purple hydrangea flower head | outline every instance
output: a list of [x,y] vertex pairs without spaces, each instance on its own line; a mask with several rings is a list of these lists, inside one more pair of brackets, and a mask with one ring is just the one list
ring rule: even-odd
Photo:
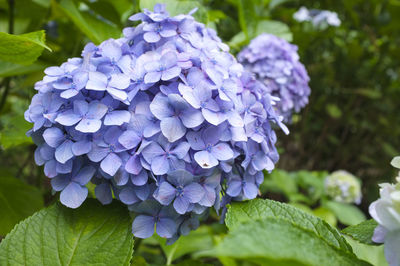
[[36,144],[35,161],[38,165],[44,165],[44,173],[50,178],[53,189],[60,192],[61,203],[71,208],[78,208],[88,195],[87,182],[94,183],[96,198],[103,204],[109,204],[115,197],[137,215],[133,222],[133,234],[140,238],[150,237],[155,232],[170,242],[198,227],[200,217],[206,216],[209,208],[222,209],[231,201],[255,198],[263,178],[262,170],[272,171],[279,157],[275,144],[277,139],[272,124],[276,124],[287,132],[286,128],[273,107],[276,97],[270,95],[265,86],[244,69],[229,52],[213,30],[194,20],[191,14],[170,17],[163,5],[156,5],[153,11],[146,10],[130,18],[135,21],[142,21],[136,27],[123,29],[124,37],[115,40],[109,39],[97,46],[90,43],[84,48],[81,58],[73,58],[58,67],[51,67],[45,70],[46,76],[34,86],[38,92],[33,98],[24,118],[34,124],[29,134]]
[[299,60],[299,56],[297,52],[297,46],[289,43],[285,40],[271,34],[261,34],[250,42],[251,43],[238,54],[238,60],[244,65],[245,69],[254,74],[258,80],[264,84],[266,90],[273,96],[280,98],[275,107],[278,114],[283,116],[286,122],[290,121],[293,112],[299,112],[308,102],[308,98],[311,91],[308,85],[309,77],[304,66]]

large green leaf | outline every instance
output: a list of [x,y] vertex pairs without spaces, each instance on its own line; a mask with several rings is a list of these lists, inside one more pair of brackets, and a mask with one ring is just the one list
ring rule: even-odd
[[107,39],[112,38],[119,38],[121,35],[121,30],[113,23],[100,20],[91,14],[86,12],[80,12],[78,8],[75,6],[74,1],[66,0],[62,0],[58,5],[77,27],[79,29],[92,41],[96,44],[98,44]]
[[42,31],[38,31],[20,35],[14,35],[0,32],[0,60],[14,63],[27,65],[35,61],[41,54],[44,48],[45,48],[51,51],[45,44],[45,33],[42,29]]
[[40,211],[19,224],[12,230],[0,244],[0,265],[125,265],[129,265],[133,250],[133,237],[131,231],[131,220],[125,207],[116,202],[103,207],[98,201],[92,199],[85,202],[82,206],[75,210],[67,208],[58,203]]
[[217,246],[212,252],[204,253],[202,255],[208,255],[225,256],[237,259],[250,261],[262,265],[320,265],[341,266],[368,265],[368,263],[361,261],[352,253],[335,247],[331,245],[321,237],[298,224],[294,224],[287,220],[274,217],[264,218],[265,219],[251,221],[237,225]]
[[365,221],[366,218],[362,211],[355,206],[349,204],[331,201],[327,201],[324,205],[333,212],[341,223],[347,225],[355,225]]
[[41,193],[38,189],[23,182],[15,177],[1,175],[0,178],[0,235],[4,236],[20,221],[31,215],[36,211],[43,207],[43,198]]
[[313,234],[329,245],[336,249],[340,249],[351,254],[351,248],[346,241],[335,228],[333,228],[324,221],[312,215],[306,213],[290,205],[270,200],[255,199],[247,202],[237,203],[229,207],[225,222],[229,229],[234,229],[240,225],[240,224],[255,220],[274,219],[281,221],[285,221]]
[[372,219],[371,219],[356,225],[350,226],[341,231],[343,232],[343,233],[350,236],[354,239],[362,243],[372,245],[377,244],[372,241],[372,237],[375,229],[378,225],[376,221]]

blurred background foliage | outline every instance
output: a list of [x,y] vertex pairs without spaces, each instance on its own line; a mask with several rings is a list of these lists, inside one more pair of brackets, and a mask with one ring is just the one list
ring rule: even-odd
[[[266,174],[266,180],[260,189],[263,197],[287,202],[325,219],[329,224],[339,226],[355,224],[365,219],[368,206],[378,195],[378,183],[393,180],[394,172],[389,165],[390,160],[400,153],[400,79],[400,0],[327,0],[321,1],[301,0],[209,0],[189,1],[165,0],[0,0],[0,32],[18,35],[34,32],[33,35],[14,37],[0,34],[0,206],[8,206],[0,209],[0,236],[4,236],[15,223],[56,200],[41,167],[35,165],[33,155],[35,148],[25,134],[31,125],[22,118],[31,98],[35,94],[34,83],[42,78],[44,68],[53,65],[59,65],[71,57],[79,56],[85,44],[90,41],[96,44],[109,38],[119,38],[124,27],[135,25],[127,18],[145,7],[150,8],[157,2],[165,2],[171,14],[186,13],[197,6],[196,18],[216,30],[223,41],[229,44],[232,52],[236,53],[253,38],[263,32],[273,33],[299,46],[299,54],[311,78],[310,86],[312,90],[308,106],[293,118],[293,122],[289,127],[291,133],[287,136],[279,131],[277,144],[281,155],[277,170],[270,174]],[[225,228],[217,223],[218,218],[215,214],[205,225],[185,238],[181,238],[172,248],[154,238],[146,241],[140,248],[141,257],[135,257],[136,265],[144,265],[144,258],[157,264],[170,263],[216,241]],[[328,173],[340,169],[346,169],[361,179],[363,199],[359,210],[355,205],[338,203],[331,200],[324,194],[323,182]],[[293,19],[293,15],[301,6],[337,12],[342,23],[339,27],[314,27],[308,22],[299,23]],[[363,247],[352,247],[376,263],[382,258],[377,253]],[[219,264],[234,265],[230,258],[219,258]],[[21,39],[31,46],[27,51],[17,45]],[[5,40],[13,45],[7,47]],[[156,257],[161,252],[166,256]]]

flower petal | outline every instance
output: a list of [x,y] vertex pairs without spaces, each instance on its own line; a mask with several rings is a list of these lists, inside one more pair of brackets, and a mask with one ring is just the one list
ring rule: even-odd
[[145,215],[138,215],[133,222],[132,227],[132,231],[135,237],[142,238],[147,238],[151,237],[154,233],[155,222],[153,217]]
[[218,160],[209,152],[207,151],[200,151],[195,153],[194,157],[197,163],[203,168],[211,168],[219,164]]
[[101,169],[105,172],[111,176],[114,176],[122,164],[122,162],[119,156],[118,156],[114,153],[110,153],[103,159],[100,165]]
[[161,131],[166,138],[167,138],[169,142],[174,142],[179,139],[183,137],[186,132],[186,129],[183,125],[180,119],[176,117],[169,117],[163,119],[160,124]]
[[72,182],[61,192],[60,196],[60,200],[62,204],[70,208],[77,208],[83,203],[86,198],[88,194],[88,189],[85,187],[78,184],[74,182]]

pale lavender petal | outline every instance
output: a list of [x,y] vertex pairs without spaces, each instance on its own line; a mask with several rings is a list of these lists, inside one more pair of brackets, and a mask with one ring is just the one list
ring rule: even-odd
[[218,160],[209,152],[207,151],[200,151],[195,153],[194,157],[197,163],[203,168],[211,168],[219,164]]
[[126,187],[121,190],[119,194],[119,198],[124,204],[129,205],[133,204],[139,201],[140,201],[136,195],[136,194],[133,188],[131,187]]
[[131,175],[131,180],[134,185],[138,186],[142,186],[146,184],[148,180],[148,173],[145,171],[139,171],[141,172],[137,175]]
[[169,68],[169,69],[162,72],[162,74],[161,79],[165,81],[172,79],[176,77],[178,77],[181,72],[181,68],[177,66],[173,66],[175,67]]
[[111,80],[110,80],[108,85],[111,87],[116,88],[121,90],[125,89],[129,86],[130,82],[130,78],[126,75],[121,73],[117,74],[115,74],[111,76]]
[[203,197],[205,193],[205,192],[203,188],[200,184],[196,183],[192,183],[184,187],[184,193],[185,197],[187,197],[190,203],[196,203],[200,201]]
[[164,205],[169,205],[175,197],[176,189],[167,182],[162,182],[156,191],[154,192],[153,197],[159,202]]
[[178,146],[174,148],[171,152],[171,154],[173,154],[180,159],[183,159],[186,155],[188,152],[190,148],[190,144],[187,142],[182,142],[178,144]]
[[109,149],[107,148],[100,147],[96,145],[94,145],[91,150],[88,154],[88,158],[93,162],[99,162],[105,158],[109,153]]
[[158,82],[161,78],[162,73],[160,72],[150,72],[146,74],[144,78],[144,82],[147,84],[149,83],[153,83]]
[[165,153],[164,149],[157,143],[155,142],[151,142],[151,144],[147,146],[147,147],[143,149],[142,154],[146,161],[150,163],[153,159],[154,157],[158,157],[164,155]]
[[107,76],[104,74],[100,72],[89,72],[89,79],[86,85],[86,89],[89,90],[101,91],[105,91],[107,86],[108,80]]
[[73,143],[72,147],[72,151],[75,156],[78,156],[89,153],[90,152],[92,148],[92,144],[91,142],[86,140],[81,140],[83,141],[80,141]]
[[46,129],[43,133],[43,137],[45,141],[50,147],[57,148],[65,139],[64,133],[61,130],[61,129],[54,127]]
[[72,152],[72,143],[74,143],[70,140],[67,140],[61,144],[56,150],[55,153],[55,157],[58,162],[63,163],[67,162],[70,159],[74,156]]
[[133,222],[132,227],[132,231],[135,237],[142,238],[147,238],[151,237],[154,233],[155,222],[153,217],[145,215],[138,215]]
[[166,138],[167,138],[169,142],[174,142],[179,139],[183,137],[186,132],[186,128],[182,124],[180,119],[176,117],[169,117],[163,119],[160,124],[161,131]]
[[70,208],[77,208],[83,203],[86,198],[88,194],[88,189],[74,182],[72,182],[61,192],[60,196],[60,200],[62,204]]
[[193,109],[192,110],[188,109],[181,113],[180,118],[183,124],[188,128],[193,128],[198,126],[202,124],[204,120],[204,118],[202,114],[199,110]]
[[167,158],[165,157],[167,156],[158,156],[153,158],[151,162],[151,168],[152,172],[156,175],[162,175],[166,174],[169,170],[169,163]]
[[161,38],[161,37],[158,33],[154,32],[146,32],[143,36],[144,40],[150,43],[154,43],[158,42]]
[[189,200],[186,196],[181,196],[176,198],[174,201],[173,205],[178,214],[184,214],[186,213],[188,209],[190,204]]
[[233,151],[230,146],[226,143],[220,143],[213,147],[212,146],[211,152],[216,159],[223,161],[227,160],[232,159],[234,155]]
[[141,172],[142,168],[142,165],[141,165],[139,156],[135,154],[136,155],[131,156],[127,162],[126,162],[125,166],[125,170],[129,173],[134,174],[132,175],[137,175]]
[[164,238],[170,238],[176,233],[177,229],[177,223],[171,219],[167,218],[161,218],[159,222],[156,225],[156,231],[158,235]]
[[228,182],[228,186],[226,192],[229,196],[234,197],[238,196],[241,193],[242,189],[242,184],[240,180]]
[[126,100],[128,98],[128,94],[124,91],[117,89],[109,87],[108,86],[107,91],[114,99],[116,99],[122,101]]
[[246,182],[243,188],[243,192],[245,197],[248,199],[253,199],[257,196],[258,192],[258,188],[257,187],[254,183],[250,182]]
[[131,115],[130,115],[129,111],[123,110],[116,110],[111,112],[106,115],[104,121],[104,125],[117,125],[119,126],[123,124],[124,123],[128,123],[130,119]]
[[77,130],[84,133],[94,133],[98,131],[101,127],[102,122],[98,119],[93,119],[83,118],[78,124],[75,128]]
[[140,143],[141,139],[141,138],[136,132],[132,130],[127,130],[129,131],[125,131],[118,139],[119,143],[123,146],[128,149],[132,149],[136,147]]
[[158,93],[154,98],[150,105],[150,110],[153,115],[157,118],[161,120],[165,118],[173,116],[174,112],[170,106],[168,98],[162,95],[162,93]]
[[96,169],[92,166],[87,166],[85,167],[84,167],[79,171],[77,175],[72,178],[72,181],[76,182],[83,186],[87,184],[93,176],[96,171]]
[[59,114],[55,120],[57,122],[65,126],[71,126],[75,124],[81,120],[81,116],[77,114],[76,114],[71,110],[69,110],[65,112]]
[[120,157],[113,153],[110,153],[103,159],[100,165],[101,169],[105,172],[111,176],[114,176],[122,164]]

